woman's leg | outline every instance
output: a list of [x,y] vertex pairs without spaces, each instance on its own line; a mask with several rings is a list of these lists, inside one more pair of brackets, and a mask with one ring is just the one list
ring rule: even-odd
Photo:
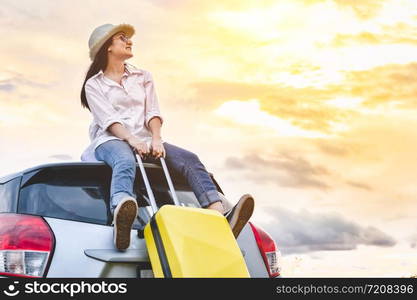
[[125,142],[120,140],[115,139],[106,142],[97,147],[95,151],[95,155],[98,160],[103,161],[112,168],[112,177],[110,191],[110,209],[113,215],[115,209],[122,199],[128,196],[136,198],[133,187],[136,171],[136,163],[134,155],[129,145]]
[[[199,202],[202,207],[217,210],[222,213],[224,212],[224,208],[222,204],[221,197],[215,185],[206,169],[196,154],[189,151],[165,142],[163,143],[166,153],[166,162],[168,167],[173,169],[186,177],[189,184],[193,190]],[[254,198],[249,194],[244,194],[233,208],[226,216],[236,239],[252,215],[254,208]]]
[[110,191],[111,198],[110,203],[110,210],[114,216],[113,220],[114,228],[114,243],[117,249],[124,250],[128,248],[130,244],[130,234],[133,223],[137,215],[138,209],[133,188],[136,170],[136,163],[133,152],[128,144],[123,141],[114,139],[106,142],[96,148],[95,154],[97,159],[103,161],[112,168],[112,177]]
[[205,167],[200,160],[197,155],[189,151],[171,144],[164,142],[163,144],[166,152],[166,156],[165,158],[168,168],[172,169],[184,176],[194,192],[200,204],[204,208],[208,208],[217,210],[223,213],[224,209],[219,195],[217,189]]

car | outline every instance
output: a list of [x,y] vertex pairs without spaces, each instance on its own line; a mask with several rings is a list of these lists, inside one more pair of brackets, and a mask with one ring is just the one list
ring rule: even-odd
[[[110,167],[103,162],[59,162],[40,165],[0,178],[0,277],[52,277],[93,278],[130,277],[139,278],[154,277],[143,236],[143,228],[151,218],[151,210],[148,202],[146,190],[137,167],[135,183],[135,191],[139,208],[138,215],[131,232],[131,245],[125,252],[116,250],[113,243],[112,216],[109,209],[110,186],[112,171]],[[248,222],[237,239],[251,277],[270,278],[280,277],[280,253],[270,235],[252,222]],[[155,163],[143,163],[158,205],[172,204],[170,193],[161,167]],[[195,195],[183,176],[170,172],[179,202],[185,207],[200,207]],[[224,194],[211,172],[209,173],[219,192]],[[230,202],[224,197],[224,207],[231,208]]]

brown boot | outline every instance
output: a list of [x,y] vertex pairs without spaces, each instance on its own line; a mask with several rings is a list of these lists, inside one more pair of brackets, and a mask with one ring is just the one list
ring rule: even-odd
[[128,248],[130,244],[130,235],[132,226],[137,215],[138,210],[138,206],[136,200],[131,197],[127,197],[120,202],[117,206],[114,213],[114,241],[115,247],[119,250],[124,250]]
[[254,208],[254,198],[249,194],[244,194],[239,200],[238,202],[226,216],[227,219],[232,229],[233,235],[237,238],[245,225],[249,220],[252,215]]

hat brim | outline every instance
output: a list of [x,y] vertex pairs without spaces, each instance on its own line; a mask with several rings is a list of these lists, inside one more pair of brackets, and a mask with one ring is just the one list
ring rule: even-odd
[[128,24],[119,24],[112,29],[99,39],[96,42],[90,50],[90,59],[93,61],[96,55],[100,49],[109,38],[115,34],[119,32],[124,32],[128,38],[130,38],[134,35],[135,31],[134,27]]

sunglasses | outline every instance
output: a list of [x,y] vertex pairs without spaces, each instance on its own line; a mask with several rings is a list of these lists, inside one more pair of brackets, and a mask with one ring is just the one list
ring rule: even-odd
[[120,35],[118,38],[125,43],[126,43],[131,39],[129,38],[124,35]]

